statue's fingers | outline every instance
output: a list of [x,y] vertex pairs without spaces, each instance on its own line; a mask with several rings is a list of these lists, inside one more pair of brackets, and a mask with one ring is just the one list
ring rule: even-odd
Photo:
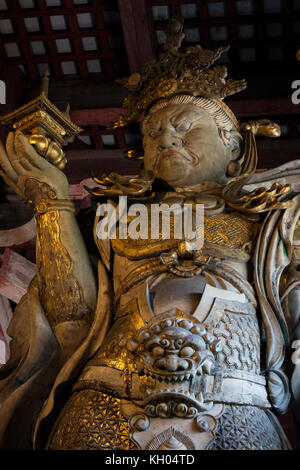
[[19,175],[24,175],[27,171],[23,166],[20,161],[20,160],[16,158],[17,159],[11,159],[10,162],[13,168],[19,177]]
[[21,131],[17,131],[15,137],[15,150],[19,158],[25,159],[29,161],[31,165],[32,165],[42,171],[47,169],[49,164],[45,159],[38,154],[25,135]]
[[7,176],[8,175],[1,170],[0,171],[0,175],[8,186],[10,186],[19,196],[23,198],[23,195],[21,191],[17,185],[11,178]]
[[25,159],[22,154],[20,159],[18,155],[17,155],[15,146],[16,142],[16,134],[10,132],[7,138],[6,145],[6,147],[7,153],[9,157],[9,161],[11,165],[15,171],[17,175],[22,175],[27,171],[31,171],[33,167],[28,167],[28,165],[26,165],[26,159]]
[[11,132],[10,132],[7,138],[6,144],[6,148],[10,163],[13,168],[17,174],[17,175],[21,175],[25,173],[25,169],[21,163],[19,158],[15,150],[15,134]]
[[14,140],[15,136],[13,132],[9,132],[6,142],[6,151],[9,159],[12,160],[16,160],[17,158],[16,151],[15,153]]
[[32,165],[30,161],[25,158],[21,157],[19,161],[23,168],[28,171],[31,172],[35,170],[37,168],[33,165]]
[[18,177],[17,173],[15,171],[12,166],[8,157],[4,146],[1,140],[0,143],[0,164],[6,175],[12,180],[16,182]]
[[28,160],[26,154],[24,157],[24,152],[19,148],[18,150],[18,141],[17,137],[19,130],[15,134],[11,133],[8,136],[6,145],[7,147],[7,151],[10,156],[10,161],[13,167],[14,167],[18,174],[24,174],[24,171],[28,171],[30,172],[37,168]]

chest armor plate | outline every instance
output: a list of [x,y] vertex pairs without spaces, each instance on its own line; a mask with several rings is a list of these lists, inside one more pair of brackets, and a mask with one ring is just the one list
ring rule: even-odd
[[[204,254],[214,254],[217,256],[246,261],[250,258],[258,232],[258,223],[248,220],[238,213],[232,211],[209,216],[204,215],[204,232],[204,244],[201,250]],[[174,216],[170,215],[170,237],[166,239],[163,235],[162,230],[159,230],[157,239],[148,238],[144,239],[139,238],[135,239],[128,237],[124,239],[120,239],[117,232],[115,238],[111,240],[112,249],[117,253],[130,259],[141,259],[145,257],[153,257],[158,255],[163,252],[176,248],[180,243],[184,241],[184,238],[178,239],[174,238]],[[148,232],[151,236],[151,221],[149,216],[148,221]]]

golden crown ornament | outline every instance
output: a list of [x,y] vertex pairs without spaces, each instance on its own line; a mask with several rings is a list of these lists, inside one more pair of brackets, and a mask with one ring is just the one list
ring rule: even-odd
[[120,127],[126,127],[138,121],[141,115],[147,112],[151,106],[160,100],[176,95],[188,95],[210,99],[223,110],[237,127],[237,121],[233,113],[222,101],[226,97],[246,89],[246,80],[226,80],[227,74],[227,68],[223,65],[218,65],[211,67],[230,46],[220,47],[214,50],[205,50],[199,45],[188,47],[185,52],[180,52],[179,49],[184,38],[182,20],[172,18],[169,23],[166,33],[166,40],[164,45],[165,53],[159,61],[153,60],[145,65],[141,73],[134,73],[130,77],[116,80],[132,92],[123,100],[123,106],[126,110],[126,114],[120,114],[110,122],[108,127],[112,129]]

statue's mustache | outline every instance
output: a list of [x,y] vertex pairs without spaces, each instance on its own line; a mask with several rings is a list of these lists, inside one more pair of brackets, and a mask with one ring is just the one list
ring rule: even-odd
[[164,158],[169,157],[179,156],[190,164],[196,167],[199,166],[200,160],[200,156],[193,151],[191,147],[188,143],[185,143],[184,148],[185,152],[183,152],[179,149],[172,149],[164,150],[159,153],[157,158],[155,162],[154,168],[160,167],[159,166],[161,162]]

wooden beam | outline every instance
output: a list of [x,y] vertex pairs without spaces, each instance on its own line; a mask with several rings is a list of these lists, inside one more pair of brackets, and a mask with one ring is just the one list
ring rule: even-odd
[[[276,116],[292,114],[300,115],[300,105],[293,104],[290,98],[276,98],[274,99],[242,100],[227,100],[226,103],[236,115],[239,118],[265,115]],[[96,124],[99,125],[105,125],[119,114],[125,112],[124,108],[118,107],[112,108],[87,109],[75,110],[71,110],[70,115],[73,121],[80,126]]]
[[[47,41],[55,39],[69,39],[73,40],[75,37],[79,38],[84,37],[108,37],[110,34],[110,30],[99,30],[94,28],[88,30],[84,29],[75,33],[71,31],[55,32],[55,35],[52,30],[52,32],[40,31],[42,32],[32,33],[29,34],[31,35],[28,41],[35,40],[43,41]],[[6,37],[5,38],[5,43],[16,42],[21,42],[22,37],[18,31],[15,33],[13,33]],[[32,38],[32,34],[35,36]]]
[[[277,116],[292,114],[296,115],[300,114],[300,105],[293,104],[290,98],[275,98],[271,99],[247,100],[241,100],[225,101],[228,105],[236,115],[239,118],[250,116],[256,116],[258,117],[262,115]],[[291,93],[292,95],[292,88]]]
[[284,163],[300,158],[300,139],[295,139],[279,138],[277,139],[266,139],[257,141],[258,159],[258,168],[270,169],[278,166]]
[[[48,56],[40,55],[36,55],[38,56],[26,57],[27,56],[13,58],[9,58],[9,64],[19,65],[31,63],[34,64],[38,64],[46,61],[51,64],[61,60],[61,59],[56,56]],[[89,60],[107,58],[111,59],[114,58],[114,54],[110,52],[100,53],[102,52],[89,52],[85,53],[85,60]],[[68,53],[63,57],[67,60],[78,60],[78,55],[75,53]]]
[[[97,13],[97,11],[102,11],[106,8],[102,5],[93,6],[91,5],[85,6],[81,6],[69,8],[61,8],[39,9],[20,9],[17,3],[13,10],[6,10],[0,12],[0,19],[9,19],[35,17],[39,17],[60,15],[64,15],[68,16],[70,13],[70,9],[72,14],[89,13]],[[16,0],[11,0],[9,1],[13,2]]]
[[141,165],[140,162],[130,161],[124,158],[122,150],[94,149],[96,150],[70,150],[66,152],[68,163],[64,171],[67,176],[70,183],[75,184],[80,183],[83,179],[95,176],[100,176],[106,173],[117,171],[117,172],[125,175],[138,173],[139,169]]
[[147,10],[146,0],[118,0],[119,9],[126,48],[127,52],[129,67],[131,73],[140,73],[146,63],[153,59],[154,55],[152,40],[152,33],[150,28],[148,11]]
[[71,119],[79,126],[85,126],[94,124],[99,125],[106,125],[114,118],[119,114],[126,111],[124,109],[118,107],[114,108],[110,108],[90,109],[72,110],[71,108],[70,115]]

